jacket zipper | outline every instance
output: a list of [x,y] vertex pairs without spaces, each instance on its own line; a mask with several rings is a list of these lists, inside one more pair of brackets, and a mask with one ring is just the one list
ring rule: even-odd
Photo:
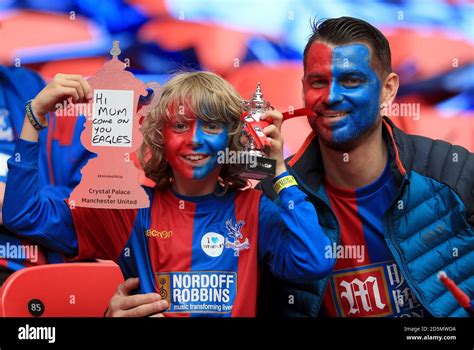
[[[396,196],[389,207],[390,209],[385,212],[384,217],[384,229],[386,241],[388,245],[392,250],[392,254],[395,260],[402,272],[403,276],[406,280],[408,285],[412,291],[415,295],[418,301],[431,315],[435,316],[431,308],[426,306],[423,299],[418,289],[407,271],[408,269],[405,263],[401,258],[401,252],[398,247],[391,232],[390,228],[393,227],[393,223],[391,214],[393,205],[398,201],[402,193],[409,182],[408,177],[405,175],[402,183]],[[393,254],[395,250],[395,254]]]

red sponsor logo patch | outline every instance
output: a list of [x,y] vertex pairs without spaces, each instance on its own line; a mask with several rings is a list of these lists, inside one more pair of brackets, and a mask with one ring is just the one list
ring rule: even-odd
[[383,267],[382,266],[367,269],[336,274],[333,277],[333,285],[337,303],[342,317],[366,317],[375,316],[379,317],[389,315],[393,313]]

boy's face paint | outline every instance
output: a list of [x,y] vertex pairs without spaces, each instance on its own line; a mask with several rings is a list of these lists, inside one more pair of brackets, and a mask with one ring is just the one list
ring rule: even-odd
[[381,83],[376,73],[370,66],[370,49],[365,45],[359,43],[334,47],[315,41],[311,46],[307,56],[306,71],[303,81],[303,88],[305,105],[313,110],[317,115],[308,118],[309,123],[325,144],[334,146],[352,144],[368,131],[375,126],[379,116],[379,101],[381,89]]
[[165,155],[170,165],[174,172],[178,172],[183,177],[189,179],[203,179],[211,173],[217,166],[218,152],[225,150],[228,144],[228,133],[227,126],[216,122],[205,122],[197,118],[190,120],[174,120],[164,127],[165,149]]

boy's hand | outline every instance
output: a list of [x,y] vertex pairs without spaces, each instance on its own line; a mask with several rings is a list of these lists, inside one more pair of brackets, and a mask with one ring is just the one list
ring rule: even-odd
[[104,317],[143,317],[147,316],[154,317],[163,317],[162,313],[168,308],[168,304],[166,300],[161,300],[160,294],[154,293],[131,295],[132,290],[139,288],[139,278],[129,278],[123,283],[119,285],[116,292],[109,302],[109,307]]
[[277,110],[272,111],[267,111],[261,119],[264,119],[268,121],[272,120],[272,124],[264,128],[263,131],[267,138],[270,145],[270,152],[269,156],[274,159],[276,159],[276,172],[275,177],[286,171],[286,167],[284,162],[283,151],[283,146],[284,140],[281,133],[281,127],[283,120],[283,115]]
[[62,107],[65,101],[71,98],[73,103],[80,103],[87,102],[93,98],[92,90],[89,84],[81,75],[63,74],[56,74],[54,78],[48,83],[44,89],[39,92],[32,102],[32,108],[33,112],[40,122],[44,124],[46,120],[46,114],[56,110],[59,103]]

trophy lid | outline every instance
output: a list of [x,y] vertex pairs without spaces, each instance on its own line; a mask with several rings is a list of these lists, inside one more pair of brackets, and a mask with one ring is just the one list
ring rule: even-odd
[[270,104],[266,101],[263,98],[263,94],[262,94],[260,82],[259,83],[258,81],[256,90],[253,96],[250,100],[243,100],[243,105],[245,109],[249,111],[253,114],[256,112],[262,112],[268,108]]
[[259,81],[257,84],[257,87],[252,99],[252,101],[264,102],[263,95],[261,91],[261,86]]

